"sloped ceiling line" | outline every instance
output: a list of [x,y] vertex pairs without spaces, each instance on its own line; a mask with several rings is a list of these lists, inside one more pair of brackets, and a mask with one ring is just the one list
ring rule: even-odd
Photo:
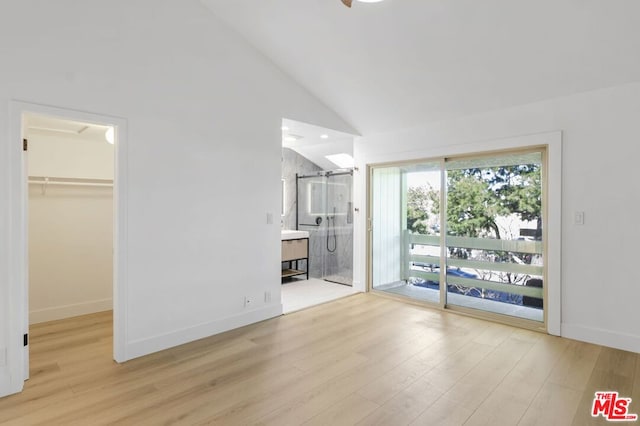
[[397,130],[419,124],[443,120],[640,80],[640,3],[635,0],[540,0],[533,2],[506,0],[391,0],[371,4],[363,3],[350,11],[336,0],[273,0],[267,1],[241,0],[201,0],[209,9],[243,36],[274,63],[364,135]]

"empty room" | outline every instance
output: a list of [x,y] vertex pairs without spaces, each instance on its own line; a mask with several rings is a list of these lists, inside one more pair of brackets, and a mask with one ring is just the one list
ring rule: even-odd
[[158,0],[72,1],[1,0],[0,11],[0,425],[199,424],[348,425],[579,425],[638,422],[640,411],[640,292],[633,266],[637,260],[639,195],[634,175],[640,151],[640,3],[634,0]]

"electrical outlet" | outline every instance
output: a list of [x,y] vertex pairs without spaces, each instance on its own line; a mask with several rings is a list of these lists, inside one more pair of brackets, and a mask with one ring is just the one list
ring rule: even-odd
[[267,213],[266,216],[266,220],[267,224],[273,224],[273,219],[274,221],[273,214],[271,213]]
[[574,224],[577,225],[584,225],[585,221],[584,219],[585,213],[582,211],[576,211],[574,217]]
[[265,291],[264,296],[264,302],[266,303],[270,303],[271,301],[271,292],[269,291]]

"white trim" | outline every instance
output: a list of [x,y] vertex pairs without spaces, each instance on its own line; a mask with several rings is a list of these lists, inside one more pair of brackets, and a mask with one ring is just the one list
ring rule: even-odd
[[26,190],[26,174],[23,173],[24,165],[21,143],[23,138],[22,129],[22,111],[17,104],[10,102],[9,125],[10,129],[9,142],[9,213],[9,262],[8,266],[9,278],[9,298],[10,302],[8,340],[13,343],[7,349],[7,365],[10,374],[14,393],[22,390],[24,381],[28,376],[28,352],[18,344],[21,335],[28,332],[28,316],[25,310],[28,299],[28,291],[26,231],[26,206],[24,194]]
[[[25,308],[28,306],[27,291],[28,282],[27,225],[26,216],[28,187],[21,143],[23,114],[31,113],[105,125],[113,125],[116,129],[116,136],[114,184],[114,307],[114,359],[119,362],[126,361],[127,299],[126,261],[127,257],[126,209],[127,193],[127,120],[122,118],[14,100],[9,101],[9,186],[9,262],[8,269],[10,309],[9,316],[9,342],[22,342],[21,335],[28,330],[28,316]],[[11,393],[22,391],[24,378],[28,376],[28,352],[18,345],[8,347],[7,365],[11,375]]]
[[113,300],[111,298],[67,305],[51,307],[37,310],[30,310],[29,315],[29,320],[30,324],[35,324],[43,322],[52,321],[88,314],[112,310],[113,306]]
[[628,351],[640,353],[640,336],[615,332],[609,330],[597,328],[587,327],[580,325],[562,323],[562,337],[582,341]]
[[546,262],[548,283],[545,302],[547,306],[545,310],[548,333],[557,336],[561,336],[561,321],[562,287],[561,282],[562,252],[561,248],[562,238],[562,132],[557,132],[549,135],[549,140],[547,144],[547,192],[546,196],[547,204],[547,225],[546,239],[547,245]]
[[160,335],[135,341],[129,343],[128,348],[128,354],[131,359],[143,356],[194,341],[200,339],[272,318],[282,315],[283,311],[283,305],[279,303],[273,305],[267,306],[251,311],[205,323]]
[[128,303],[129,297],[128,264],[128,154],[129,147],[127,121],[121,118],[116,124],[115,130],[114,187],[113,191],[114,213],[114,256],[113,275],[114,279],[113,296],[113,326],[114,330],[113,351],[114,360],[119,363],[124,362],[129,359],[127,355],[128,329]]
[[[424,159],[429,159],[533,147],[538,146],[546,146],[548,151],[548,178],[547,197],[548,207],[547,230],[547,274],[548,278],[547,293],[547,333],[560,336],[561,312],[561,229],[562,149],[562,131],[535,134],[493,139],[469,143],[431,147],[425,149],[406,152],[398,152],[372,153],[365,157],[356,159],[358,170],[366,170],[369,166]],[[354,250],[354,259],[358,259],[354,273],[354,282],[366,282],[367,273],[366,265],[368,253],[366,245],[367,228],[366,230],[367,215],[361,215],[354,220]],[[366,196],[368,190],[365,176],[361,176],[356,183],[356,197]]]

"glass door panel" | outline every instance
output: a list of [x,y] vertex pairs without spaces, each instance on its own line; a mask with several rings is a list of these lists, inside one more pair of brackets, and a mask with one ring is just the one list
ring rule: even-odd
[[421,164],[374,168],[371,175],[372,203],[371,227],[372,267],[371,273],[373,289],[424,301],[440,303],[440,271],[441,241],[440,232],[441,174],[439,161]]
[[[308,263],[310,276],[332,282],[351,286],[353,282],[353,211],[352,192],[353,172],[349,170],[321,171],[312,175],[297,175],[297,223],[298,229],[308,231],[310,235],[309,244],[310,255]],[[300,264],[305,267],[304,260]]]
[[542,153],[534,152],[446,161],[446,197],[447,213],[446,254],[447,304],[470,308],[542,322],[544,318],[543,311],[543,278],[544,274],[542,228]]
[[327,175],[327,208],[324,261],[323,266],[323,278],[328,281],[351,286],[353,281],[353,221],[352,190],[352,172],[346,173],[335,173]]

